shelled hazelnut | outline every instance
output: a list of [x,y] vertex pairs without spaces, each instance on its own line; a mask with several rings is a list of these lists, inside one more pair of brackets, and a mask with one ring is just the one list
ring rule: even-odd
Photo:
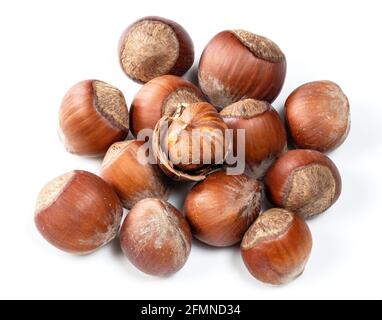
[[130,110],[130,128],[134,136],[137,136],[140,131],[144,129],[154,129],[158,121],[164,116],[171,116],[181,104],[189,104],[204,101],[203,95],[197,87],[191,83],[179,77],[170,75],[165,75],[155,78],[148,82],[139,90],[132,103]]
[[256,180],[245,175],[229,175],[224,171],[219,171],[210,175],[203,181],[194,186],[187,196],[185,203],[185,209],[186,217],[190,224],[194,236],[204,243],[214,246],[221,247],[231,246],[241,241],[244,234],[251,224],[258,216],[261,210],[262,192],[261,184]]
[[243,239],[241,246],[242,257],[250,273],[259,280],[265,283],[276,285],[286,284],[302,274],[304,270],[312,249],[312,237],[309,228],[302,218],[292,212],[281,209],[270,209],[262,214],[247,231]]
[[175,22],[164,18],[151,16],[143,18],[130,25],[123,33],[120,39],[119,46],[119,57],[121,66],[126,75],[136,82],[145,83],[156,77],[167,74],[171,74],[181,76],[189,70],[194,61],[194,48],[192,40],[184,28]]
[[38,197],[35,212],[35,222],[38,229],[45,239],[57,248],[70,253],[79,254],[86,254],[91,252],[111,241],[118,233],[123,212],[123,208],[117,196],[110,186],[100,178],[91,173],[83,171],[72,171],[56,178],[49,183],[43,188]]
[[178,210],[170,204],[162,200],[153,198],[149,198],[140,201],[133,207],[123,224],[121,231],[120,239],[122,250],[132,263],[141,271],[151,275],[162,276],[167,276],[180,270],[186,262],[190,253],[192,236],[187,222]]
[[310,218],[324,212],[336,202],[341,192],[341,178],[338,170],[334,163],[326,156],[318,151],[310,150],[293,150],[286,153],[277,160],[268,172],[265,178],[265,182],[270,200],[277,206],[290,210],[299,214],[305,218]]
[[277,98],[283,86],[286,74],[286,59],[283,53],[275,43],[264,37],[242,30],[227,30],[219,33],[210,41],[204,50],[200,60],[199,69],[199,83],[203,92],[214,106],[221,108],[243,99],[248,98],[260,100],[265,100],[271,103]]
[[350,128],[350,112],[349,101],[339,86],[331,81],[318,81],[305,84],[295,90],[288,98],[285,105],[286,114],[286,118],[290,132],[296,147],[303,149],[312,149],[324,152],[330,151],[341,145],[345,140],[348,135]]
[[147,153],[139,154],[141,148],[145,143],[141,141],[134,141],[130,140],[117,143],[111,146],[104,159],[101,171],[101,177],[112,186],[119,196],[125,207],[129,209],[133,207],[136,203],[145,198],[151,198],[155,197],[160,199],[167,200],[170,191],[168,182],[165,176],[157,165],[150,164],[146,158]]
[[68,151],[77,155],[92,156],[101,156],[105,154],[111,144],[125,139],[129,131],[129,121],[128,112],[124,96],[120,90],[104,82],[96,80],[87,80],[79,83],[70,89],[64,98],[59,113],[60,137]]
[[233,130],[233,153],[237,154],[238,141],[237,130],[241,129],[245,130],[245,161],[249,170],[257,177],[263,177],[276,158],[287,149],[286,134],[284,126],[280,117],[276,110],[268,102],[249,99],[245,99],[224,108],[220,113],[223,119],[229,128]]

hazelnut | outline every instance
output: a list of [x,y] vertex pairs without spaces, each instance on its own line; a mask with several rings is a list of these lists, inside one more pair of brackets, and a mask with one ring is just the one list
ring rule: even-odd
[[185,209],[186,217],[190,224],[193,233],[196,238],[205,243],[213,246],[222,247],[234,245],[241,241],[244,234],[259,214],[261,209],[262,193],[262,189],[260,183],[256,180],[245,175],[229,175],[224,171],[220,171],[211,174],[203,181],[194,186],[188,195],[185,202]]
[[[112,145],[106,155],[102,165],[101,173],[101,177],[112,186],[119,196],[124,206],[129,209],[139,201],[145,198],[150,198],[154,197],[166,200],[169,194],[169,187],[168,182],[163,173],[157,165],[150,164],[149,162],[143,162],[144,159],[139,159],[139,148],[145,144],[141,141],[123,141]],[[145,156],[148,154],[143,154],[140,156]]]
[[342,144],[348,135],[350,128],[350,111],[348,99],[338,85],[329,81],[317,81],[303,85],[295,90],[288,98],[285,105],[287,123],[295,145],[301,149],[311,149],[326,152],[333,150]]
[[186,181],[200,181],[204,179],[209,172],[216,171],[217,167],[223,163],[231,148],[231,140],[229,135],[226,135],[227,126],[224,122],[215,108],[208,103],[203,102],[180,106],[174,114],[170,116],[165,116],[160,119],[154,131],[153,138],[153,150],[163,171],[170,177],[175,180]]
[[136,95],[132,103],[130,110],[130,128],[134,136],[137,136],[140,131],[144,129],[150,129],[154,130],[156,124],[164,115],[172,115],[181,104],[189,104],[204,101],[203,95],[197,87],[191,83],[179,77],[170,75],[167,75],[155,78],[144,85]]
[[100,156],[104,155],[110,145],[118,141],[124,140],[128,134],[129,121],[128,118],[128,112],[124,96],[121,91],[114,87],[98,80],[87,80],[79,83],[70,89],[64,98],[59,112],[60,136],[67,150],[72,153],[79,155],[90,156]]
[[35,222],[38,229],[45,239],[57,248],[70,253],[79,254],[87,254],[106,244],[115,237],[119,229],[123,211],[122,205],[116,194],[109,185],[97,176],[91,173],[83,171],[72,171],[56,178],[50,182],[43,188],[38,197],[35,213]]
[[252,275],[257,279],[265,283],[276,285],[285,284],[296,278],[302,274],[304,270],[312,249],[312,237],[309,228],[302,218],[291,212],[281,209],[270,209],[262,214],[253,224],[248,230],[244,236],[241,246],[242,257],[247,268]]
[[270,200],[277,206],[281,207],[299,214],[304,218],[310,218],[324,212],[336,202],[341,192],[341,178],[337,168],[333,162],[326,156],[318,151],[310,150],[294,150],[286,153],[277,160],[268,172],[265,178],[265,183]]
[[137,21],[128,27],[121,36],[119,44],[119,56],[121,66],[126,75],[136,82],[145,83],[156,77],[167,74],[171,74],[181,76],[189,70],[194,61],[194,48],[192,40],[184,28],[175,22],[170,20],[159,17],[146,17]]
[[286,60],[284,55],[278,46],[270,40],[264,37],[242,30],[230,30],[221,32],[213,38],[205,48],[200,60],[199,69],[199,83],[202,90],[212,104],[218,107],[224,107],[245,98],[251,98],[259,100],[265,100],[272,103],[280,93],[286,76]]
[[186,262],[190,253],[192,236],[187,222],[178,210],[170,204],[162,200],[153,198],[147,198],[137,203],[132,209],[123,224],[120,237],[122,250],[131,262],[141,271],[151,275],[163,276],[167,276],[180,270]]
[[230,129],[233,129],[233,153],[237,155],[237,130],[241,129],[245,130],[245,161],[251,173],[258,177],[263,177],[276,158],[287,149],[286,136],[285,128],[279,115],[275,109],[267,102],[250,99],[245,99],[224,108],[220,113],[223,119]]

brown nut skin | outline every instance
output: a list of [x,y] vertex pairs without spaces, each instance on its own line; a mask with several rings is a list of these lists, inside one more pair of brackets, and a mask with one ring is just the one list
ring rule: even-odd
[[283,86],[286,74],[286,60],[284,55],[277,45],[268,39],[242,30],[228,30],[217,34],[207,45],[201,57],[199,67],[199,84],[203,92],[212,104],[219,108],[224,107],[245,98],[251,98],[259,100],[265,100],[271,103],[277,98]]
[[294,213],[281,209],[270,209],[262,214],[247,231],[243,239],[241,246],[241,252],[244,263],[251,274],[258,280],[268,284],[277,285],[285,284],[293,280],[302,274],[304,270],[312,249],[312,238],[310,230],[304,220]]
[[132,208],[136,203],[145,198],[151,198],[155,197],[160,199],[167,200],[170,191],[169,182],[158,166],[148,163],[142,163],[139,155],[140,149],[144,144],[144,142],[130,140],[117,143],[111,146],[104,159],[101,171],[101,177],[112,186],[119,196],[124,206],[128,209]]
[[[152,142],[153,151],[162,170],[172,179],[178,181],[201,181],[205,179],[208,174],[219,169],[228,155],[231,149],[231,137],[226,131],[228,128],[215,108],[210,104],[206,102],[200,102],[188,105],[181,105],[172,116],[164,116],[158,122],[154,130]],[[200,149],[194,146],[200,142]],[[193,134],[196,132],[201,134]]]
[[349,102],[346,96],[338,85],[330,81],[317,81],[302,85],[293,92],[288,98],[285,105],[286,118],[291,136],[297,148],[317,150],[324,153],[333,150],[341,145],[345,140],[349,133],[351,122]]
[[154,129],[158,121],[165,115],[170,115],[178,108],[180,104],[187,104],[204,101],[205,100],[200,90],[190,82],[176,76],[170,75],[165,75],[153,79],[145,84],[136,95],[132,103],[130,110],[130,128],[135,138],[142,129]]
[[267,192],[269,198],[276,206],[281,207],[299,214],[304,218],[310,218],[319,214],[325,211],[335,203],[339,197],[341,192],[341,179],[340,174],[335,164],[326,156],[318,151],[310,150],[293,150],[287,152],[279,158],[269,170],[264,180]]
[[162,200],[153,198],[147,198],[139,202],[134,206],[125,220],[122,227],[120,237],[121,247],[124,253],[134,266],[146,274],[157,276],[168,276],[180,270],[186,262],[190,254],[192,237],[189,225],[179,211],[170,204]]
[[194,45],[188,33],[182,26],[175,22],[161,17],[149,16],[138,20],[127,28],[120,37],[119,45],[118,49],[120,64],[126,75],[134,81],[140,83],[145,83],[156,77],[169,74],[181,76],[187,72],[193,64],[194,60]]
[[59,124],[60,128],[59,133],[62,141],[69,152],[79,155],[94,157],[104,156],[111,144],[125,139],[129,131],[128,111],[124,97],[121,91],[103,82],[96,80],[86,80],[77,84],[68,91],[63,100],[59,113]]
[[277,157],[287,149],[286,133],[283,122],[275,109],[268,102],[249,99],[245,99],[224,108],[220,113],[223,119],[230,129],[233,129],[233,153],[237,156],[237,129],[245,129],[245,161],[250,172],[257,178],[262,178]]
[[39,231],[46,240],[54,246],[66,252],[80,255],[90,253],[114,239],[119,230],[123,212],[122,204],[116,194],[109,185],[96,175],[85,171],[72,171],[53,180],[44,187],[40,193],[37,202],[35,214],[35,223]]
[[260,213],[262,197],[262,188],[260,183],[255,179],[244,175],[229,175],[224,171],[220,171],[211,174],[203,181],[194,186],[188,195],[185,202],[185,211],[186,217],[190,224],[194,236],[201,241],[209,245],[219,247],[225,247],[234,245],[240,242],[244,234]]

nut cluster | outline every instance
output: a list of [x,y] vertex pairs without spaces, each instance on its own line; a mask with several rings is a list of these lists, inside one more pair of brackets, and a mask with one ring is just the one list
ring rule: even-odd
[[[70,89],[63,99],[59,114],[59,133],[66,150],[79,156],[104,157],[98,175],[84,171],[74,171],[61,175],[47,184],[38,196],[35,212],[35,223],[42,236],[55,247],[72,254],[88,254],[110,242],[119,234],[121,250],[136,268],[150,275],[168,276],[180,270],[189,258],[193,237],[210,246],[225,247],[241,244],[242,259],[250,274],[262,282],[275,285],[286,284],[303,273],[312,249],[312,236],[306,221],[328,210],[338,199],[341,193],[341,177],[336,165],[324,154],[340,146],[347,137],[350,127],[350,111],[348,99],[338,85],[329,81],[310,82],[296,89],[285,102],[286,125],[272,104],[280,93],[286,77],[286,56],[272,40],[243,30],[227,30],[216,35],[207,45],[200,59],[198,71],[199,86],[181,78],[191,67],[194,61],[194,45],[186,30],[174,21],[158,17],[145,17],[130,25],[121,35],[119,47],[119,60],[124,73],[133,80],[143,85],[132,101],[129,113],[124,96],[120,90],[100,80],[84,80]],[[168,202],[172,190],[180,182],[194,182],[184,201],[184,214]],[[261,213],[264,194],[275,207]],[[296,149],[288,150],[287,129]],[[123,207],[130,210],[123,222]],[[130,129],[134,139],[126,140]],[[244,168],[241,172],[234,172],[235,167]]]

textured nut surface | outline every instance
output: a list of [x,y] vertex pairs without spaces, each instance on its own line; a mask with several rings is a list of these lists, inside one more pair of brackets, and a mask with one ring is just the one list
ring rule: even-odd
[[179,43],[175,32],[170,26],[163,22],[150,20],[144,20],[137,23],[131,28],[126,36],[121,56],[121,62],[124,68],[125,72],[133,78],[142,82],[146,82],[156,77],[160,76],[169,72],[175,64],[179,55]]
[[330,169],[324,165],[314,164],[296,169],[291,175],[285,195],[284,206],[285,208],[301,214],[308,218],[315,215],[319,212],[323,212],[329,208],[332,204],[336,193],[336,183],[333,175]]
[[274,42],[267,38],[244,30],[234,30],[232,31],[235,35],[244,45],[250,49],[253,54],[262,59],[273,62],[279,62],[285,60],[285,56],[281,50]]

